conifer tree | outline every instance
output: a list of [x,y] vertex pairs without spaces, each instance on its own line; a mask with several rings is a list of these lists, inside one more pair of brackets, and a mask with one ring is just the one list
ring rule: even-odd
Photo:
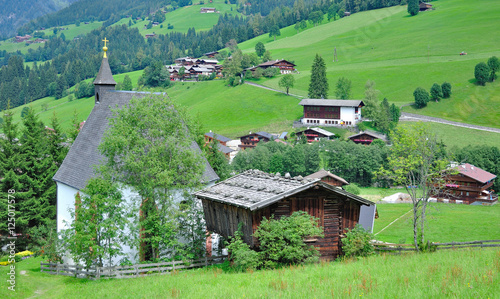
[[309,85],[308,94],[309,98],[318,99],[322,98],[326,99],[328,96],[328,90],[329,88],[326,76],[326,66],[324,61],[322,57],[317,53],[313,62],[311,74],[311,80]]
[[206,152],[207,159],[209,163],[221,180],[225,180],[231,176],[231,169],[227,160],[223,153],[218,150],[219,144],[214,138],[205,148]]
[[414,16],[418,14],[419,12],[419,1],[417,0],[409,0],[408,3],[408,9],[407,7],[408,13],[412,16]]

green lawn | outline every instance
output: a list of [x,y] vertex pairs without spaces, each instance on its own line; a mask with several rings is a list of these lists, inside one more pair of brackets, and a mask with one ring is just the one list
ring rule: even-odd
[[[262,41],[275,59],[287,59],[296,62],[299,73],[295,75],[296,83],[291,93],[306,96],[310,77],[310,69],[315,53],[320,54],[326,61],[328,82],[330,87],[329,98],[335,98],[335,85],[339,77],[345,76],[352,81],[352,98],[364,98],[364,86],[367,80],[376,81],[376,88],[380,90],[379,99],[387,97],[390,102],[400,105],[413,102],[412,94],[415,88],[421,86],[429,90],[433,83],[451,82],[453,90],[452,98],[437,104],[431,104],[417,113],[447,118],[452,120],[488,126],[500,127],[498,120],[500,116],[500,83],[496,82],[485,87],[476,86],[474,82],[474,65],[481,61],[485,61],[493,55],[500,56],[500,35],[496,34],[497,30],[497,16],[500,11],[500,2],[492,0],[483,0],[480,6],[473,2],[462,0],[444,0],[433,3],[435,10],[421,13],[415,17],[409,17],[406,11],[406,6],[399,6],[353,14],[352,16],[318,26],[297,33],[291,26],[282,30],[282,36],[274,42],[267,34],[240,44],[244,52],[252,52],[257,41]],[[268,87],[278,88],[279,77],[262,81]],[[333,62],[334,47],[337,49],[338,62]],[[469,55],[463,56],[457,55],[462,51],[467,51]],[[404,110],[414,112],[410,107]]]
[[[483,240],[500,240],[500,205],[488,206],[478,206],[438,203],[429,203],[427,216],[426,239],[435,242],[468,241]],[[376,236],[377,240],[396,243],[412,243],[413,238],[412,223],[412,213],[410,212]],[[411,204],[377,204],[379,218],[375,220],[374,233],[377,233],[393,221],[407,212],[411,209]]]
[[[413,254],[398,256],[374,256],[355,261],[323,263],[304,266],[292,266],[281,269],[240,273],[223,272],[220,268],[205,268],[181,272],[177,274],[126,279],[117,279],[93,281],[62,276],[54,276],[40,272],[40,258],[31,258],[16,264],[16,292],[8,291],[6,278],[0,284],[0,298],[101,298],[233,298],[358,298],[366,296],[372,298],[497,298],[500,291],[500,249],[485,249],[483,250],[451,250],[420,254]],[[7,277],[8,267],[0,267],[1,277]]]

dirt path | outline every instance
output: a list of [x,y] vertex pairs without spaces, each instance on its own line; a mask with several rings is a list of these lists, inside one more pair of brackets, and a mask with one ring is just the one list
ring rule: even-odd
[[[255,83],[247,81],[245,81],[244,84],[246,84],[257,87],[273,91],[281,93],[286,94],[286,92],[279,90],[278,90],[268,87]],[[289,95],[300,99],[305,97],[302,96],[296,95],[295,95],[290,93]]]
[[463,123],[451,121],[439,118],[410,113],[402,112],[401,114],[400,121],[416,121],[433,122],[445,124],[460,127],[485,131],[497,133],[500,133],[500,129],[496,128],[481,126]]
[[393,221],[385,227],[383,228],[378,232],[374,234],[374,236],[378,235],[380,233],[400,219],[412,211],[412,209],[410,209],[410,210],[399,217]]

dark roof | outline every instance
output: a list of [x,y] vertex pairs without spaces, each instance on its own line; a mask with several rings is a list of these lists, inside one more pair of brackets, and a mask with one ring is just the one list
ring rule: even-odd
[[117,84],[113,78],[107,58],[103,58],[99,71],[93,83],[94,84],[115,85]]
[[485,183],[490,181],[496,178],[496,175],[495,175],[475,166],[468,163],[464,163],[454,168],[459,171],[459,173],[482,183]]
[[[132,98],[140,98],[151,93],[128,91],[116,91],[106,91],[101,97],[101,102],[95,105],[86,122],[70,149],[62,164],[53,178],[56,181],[80,190],[86,186],[87,181],[95,175],[94,166],[99,164],[106,158],[98,152],[98,147],[106,130],[109,126],[108,119],[112,117],[112,110],[116,107],[120,108],[129,103]],[[208,163],[206,162],[203,178],[205,182],[216,181],[218,177]],[[197,144],[193,141],[191,148],[200,152],[201,151]]]
[[294,66],[295,66],[295,64],[283,59],[279,60],[273,60],[262,63],[257,66],[261,67],[266,66],[271,66],[276,64],[277,63],[281,62],[285,62],[290,64]]
[[336,180],[341,182],[346,185],[350,184],[344,179],[325,170],[321,170],[317,172],[316,172],[305,177],[305,179],[321,179],[325,177],[330,177]]
[[257,170],[249,170],[193,194],[199,198],[241,207],[252,211],[266,207],[282,199],[293,195],[305,190],[319,186],[331,192],[345,196],[362,204],[369,205],[374,203],[341,189],[327,184],[317,179],[305,179],[300,176],[292,178],[286,175],[283,177],[278,174],[274,175]]
[[266,138],[270,140],[274,137],[272,134],[265,132],[261,131],[259,132],[252,133],[242,136],[241,136],[237,138],[241,138],[253,135],[255,134]]
[[364,104],[362,100],[339,100],[317,99],[303,99],[299,104],[299,105],[306,106],[330,106],[351,107],[355,107],[364,106]]
[[379,134],[372,132],[366,131],[362,131],[359,133],[348,137],[349,139],[353,139],[354,138],[365,134],[370,136],[374,138],[380,139],[384,141],[385,141],[388,139],[384,136],[386,135]]
[[324,135],[328,137],[334,136],[335,134],[331,132],[325,130],[317,127],[313,127],[315,128],[309,128],[305,130],[297,132],[296,135],[299,134],[300,134],[308,130],[312,130],[316,132]]
[[226,154],[227,154],[232,152],[236,150],[234,150],[222,144],[218,143],[217,144],[218,150],[223,153]]
[[208,132],[210,133],[206,133],[203,135],[210,137],[210,138],[214,138],[215,135],[215,139],[221,142],[227,142],[233,140],[229,138],[218,134],[212,133],[214,132]]

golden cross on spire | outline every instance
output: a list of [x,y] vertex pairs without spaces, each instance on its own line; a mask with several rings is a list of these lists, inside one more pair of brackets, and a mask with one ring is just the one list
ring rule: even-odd
[[102,57],[107,58],[106,53],[106,52],[108,49],[106,45],[107,44],[105,43],[110,41],[106,39],[106,38],[105,36],[104,40],[101,41],[104,41],[105,44],[103,48],[104,54],[104,56]]

